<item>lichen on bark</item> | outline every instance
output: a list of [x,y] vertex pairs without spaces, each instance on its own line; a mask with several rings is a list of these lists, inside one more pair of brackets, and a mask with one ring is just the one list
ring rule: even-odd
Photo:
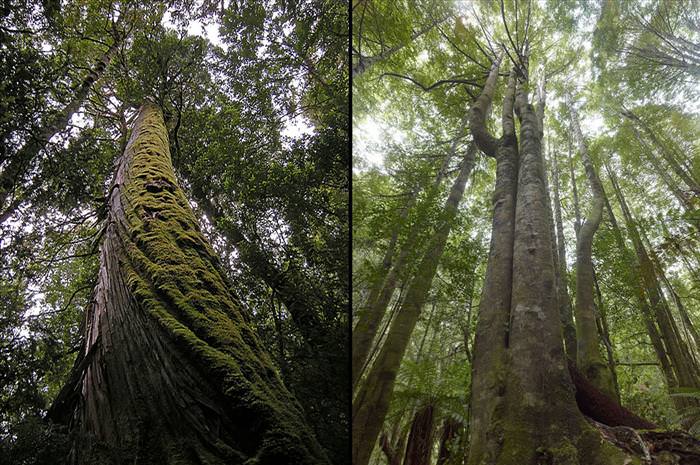
[[324,464],[328,461],[305,422],[298,403],[285,388],[272,361],[260,343],[240,303],[233,294],[213,250],[204,237],[184,193],[178,186],[169,155],[167,134],[160,108],[147,102],[141,107],[125,152],[120,159],[109,197],[109,213],[101,253],[101,266],[92,304],[86,313],[85,342],[71,379],[52,408],[52,417],[70,424],[74,439],[70,460],[74,463],[269,464],[275,463]]

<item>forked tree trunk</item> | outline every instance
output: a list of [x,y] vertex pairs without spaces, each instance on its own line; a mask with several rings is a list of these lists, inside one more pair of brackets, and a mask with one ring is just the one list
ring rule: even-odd
[[98,283],[85,318],[85,341],[70,378],[50,410],[51,417],[70,425],[74,434],[70,461],[77,464],[99,463],[228,464],[324,464],[329,462],[304,421],[299,405],[283,385],[269,355],[265,351],[240,304],[231,292],[211,246],[206,241],[173,172],[161,109],[149,101],[140,108],[128,145],[122,156],[108,197],[109,211],[101,252]]
[[360,386],[352,406],[352,459],[354,465],[367,465],[388,410],[398,370],[430,289],[463,195],[467,180],[474,164],[476,148],[474,144],[470,144],[457,177],[452,185],[437,227],[417,268],[416,274],[410,282],[405,298],[392,322],[386,339],[364,382]]
[[[469,465],[494,462],[498,453],[498,443],[495,439],[501,434],[502,425],[498,417],[503,402],[508,328],[511,301],[513,241],[518,169],[518,152],[513,113],[513,103],[515,95],[515,71],[512,70],[504,100],[502,114],[503,136],[494,144],[488,140],[493,137],[486,131],[484,119],[480,116],[487,113],[483,108],[479,113],[472,111],[472,132],[483,133],[479,147],[486,155],[494,156],[496,161],[496,179],[492,200],[493,210],[491,240],[484,283],[479,306],[473,354],[469,434]],[[492,95],[486,94],[486,86],[482,95],[488,98],[483,104],[487,109],[491,104]]]
[[613,376],[605,362],[600,351],[601,335],[598,330],[596,322],[596,312],[594,300],[594,274],[592,258],[592,248],[594,236],[602,220],[604,204],[604,198],[602,186],[589,155],[587,145],[579,125],[578,115],[569,95],[567,99],[573,131],[578,145],[579,151],[592,194],[590,209],[585,220],[581,226],[577,239],[576,282],[576,302],[575,306],[577,350],[577,365],[592,384],[612,398],[617,398]]
[[[519,69],[515,108],[521,124],[517,192],[515,204],[515,216],[512,243],[512,292],[506,292],[510,297],[510,306],[505,322],[499,317],[500,327],[492,328],[493,337],[475,348],[475,362],[487,352],[495,350],[503,354],[497,364],[485,368],[494,381],[490,386],[478,386],[474,367],[472,394],[472,410],[485,400],[497,405],[481,428],[490,428],[490,434],[470,434],[469,464],[532,465],[543,463],[589,463],[602,464],[623,463],[624,453],[602,441],[599,434],[586,421],[577,406],[564,352],[559,311],[556,304],[555,274],[541,146],[538,116],[528,100],[527,68]],[[478,325],[482,325],[481,311]],[[480,330],[477,325],[477,338]]]

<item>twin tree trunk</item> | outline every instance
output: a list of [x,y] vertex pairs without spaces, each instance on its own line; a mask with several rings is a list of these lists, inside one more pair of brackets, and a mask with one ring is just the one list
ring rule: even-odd
[[202,234],[186,198],[175,179],[161,109],[147,102],[139,111],[127,148],[122,156],[108,198],[109,213],[101,251],[99,279],[86,315],[84,344],[69,380],[50,410],[51,417],[70,426],[72,433],[71,463],[80,464],[97,463],[232,464],[322,464],[329,463],[305,422],[298,404],[284,386],[271,359],[261,345],[240,303],[232,294],[214,252]]
[[[497,155],[497,173],[492,240],[477,328],[472,375],[469,464],[506,465],[548,463],[623,463],[624,453],[601,440],[599,433],[592,428],[578,409],[564,351],[560,315],[557,302],[551,228],[541,144],[542,132],[543,98],[538,113],[528,101],[528,70],[526,65],[512,73],[503,104],[503,136],[498,142],[485,130],[484,117],[491,102],[495,84],[487,82],[477,102],[482,101],[481,107],[472,119],[472,131],[483,152],[494,153],[508,144],[512,159],[503,169]],[[513,103],[520,122],[520,146],[518,151],[512,115]]]

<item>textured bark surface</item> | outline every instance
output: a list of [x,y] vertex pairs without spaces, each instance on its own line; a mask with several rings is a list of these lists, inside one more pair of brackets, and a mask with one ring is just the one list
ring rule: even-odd
[[361,385],[353,402],[352,411],[352,459],[354,465],[367,465],[387,413],[399,367],[414,328],[420,316],[455,218],[459,203],[462,198],[468,177],[474,165],[476,148],[472,143],[463,159],[459,174],[452,185],[437,227],[417,268],[416,274],[409,284],[405,299],[391,324],[385,341],[365,380]]
[[520,151],[513,249],[513,276],[506,373],[505,400],[503,406],[502,437],[495,439],[498,443],[498,459],[474,461],[470,458],[470,463],[507,465],[549,463],[623,463],[626,455],[600,439],[600,435],[588,424],[576,405],[573,383],[567,369],[559,313],[556,303],[555,275],[550,227],[547,210],[541,142],[537,114],[528,100],[526,69],[520,74],[515,101],[515,109],[520,121]]
[[434,437],[434,406],[431,404],[427,404],[418,409],[414,416],[407,442],[405,456],[403,465],[430,465],[430,460]]
[[85,318],[85,343],[69,383],[65,386],[51,410],[52,417],[70,424],[74,439],[71,459],[73,463],[128,464],[227,464],[328,463],[306,424],[299,406],[283,385],[269,356],[263,349],[242,308],[230,291],[213,250],[205,239],[172,170],[166,131],[161,111],[155,104],[145,103],[140,110],[109,194],[109,212],[102,250],[98,283]]
[[601,334],[599,333],[596,321],[596,310],[594,300],[594,274],[592,258],[592,248],[594,236],[601,223],[604,205],[604,197],[602,185],[588,153],[588,147],[580,128],[578,114],[569,96],[567,100],[571,120],[571,124],[592,195],[589,211],[579,231],[577,238],[576,283],[576,301],[575,305],[577,350],[577,366],[594,385],[609,396],[615,398],[616,392],[613,377],[600,351]]
[[[505,370],[509,319],[511,300],[513,244],[518,165],[517,141],[514,128],[513,103],[515,92],[515,75],[511,73],[502,113],[503,137],[499,140],[496,155],[496,181],[492,198],[493,212],[491,240],[484,284],[481,297],[473,351],[469,436],[469,464],[492,463],[498,452],[501,423],[500,419],[503,396],[505,388]],[[484,123],[473,119],[472,125]]]
[[86,99],[95,82],[101,78],[122,42],[123,38],[119,37],[100,58],[86,76],[74,90],[74,95],[71,101],[60,111],[48,119],[25,144],[5,165],[0,173],[0,218],[7,219],[20,204],[16,201],[6,205],[8,199],[23,182],[26,174],[33,162],[51,138],[66,128],[70,120]]

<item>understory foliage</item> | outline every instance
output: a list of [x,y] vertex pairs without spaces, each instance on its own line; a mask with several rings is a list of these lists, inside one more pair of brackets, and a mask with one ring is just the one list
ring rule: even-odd
[[84,310],[88,307],[97,278],[98,252],[103,237],[111,179],[128,140],[137,109],[149,98],[164,112],[175,173],[216,255],[238,301],[286,385],[302,405],[304,417],[333,463],[347,463],[348,431],[347,309],[349,296],[348,248],[348,194],[349,190],[347,8],[338,2],[315,0],[300,2],[196,2],[185,0],[147,3],[80,0],[64,2],[6,2],[0,9],[0,357],[0,464],[55,463],[66,454],[66,430],[45,420],[45,414],[65,382],[82,343]]
[[[413,280],[420,275],[420,260],[431,253],[430,240],[442,226],[444,204],[470,142],[478,137],[464,120],[483,89],[492,64],[501,58],[500,73],[485,126],[496,139],[502,136],[501,113],[509,73],[528,53],[530,102],[537,108],[545,102],[542,152],[554,246],[564,246],[564,294],[572,309],[577,301],[577,239],[581,225],[592,216],[594,200],[586,165],[588,159],[603,189],[602,220],[592,238],[593,303],[600,358],[613,377],[621,405],[665,429],[685,428],[697,434],[697,386],[684,385],[676,367],[667,372],[656,350],[669,351],[671,333],[690,368],[686,381],[700,376],[698,326],[700,322],[700,144],[698,52],[700,48],[699,11],[693,1],[502,1],[446,2],[415,0],[397,9],[391,1],[367,0],[352,4],[353,122],[353,306],[354,342],[367,315],[381,306],[380,323],[353,386],[354,402],[359,405],[376,386],[370,373],[377,362]],[[496,162],[479,152],[444,250],[402,358],[390,395],[390,406],[375,444],[364,444],[373,451],[368,463],[410,463],[408,437],[414,417],[427,404],[435,406],[430,463],[445,464],[440,440],[443,423],[454,419],[460,424],[448,463],[465,463],[468,448],[471,363],[491,237]],[[585,158],[571,122],[577,117],[582,133]],[[390,290],[387,306],[378,305],[378,290]],[[657,332],[666,323],[671,329],[659,346]],[[559,220],[563,237],[555,230]],[[641,279],[645,272],[654,282]]]

